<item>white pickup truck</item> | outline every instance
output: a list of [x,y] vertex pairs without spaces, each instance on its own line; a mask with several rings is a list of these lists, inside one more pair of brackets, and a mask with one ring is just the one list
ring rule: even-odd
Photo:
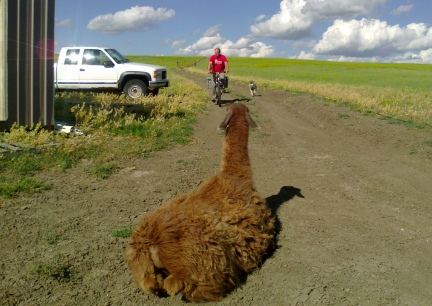
[[165,67],[141,63],[132,63],[115,49],[95,47],[65,47],[60,50],[57,64],[54,64],[54,84],[56,89],[79,90],[87,89],[92,90],[119,90],[124,92],[124,94],[132,98],[137,98],[150,93],[157,95],[160,88],[169,87],[169,81],[167,78],[167,71]]

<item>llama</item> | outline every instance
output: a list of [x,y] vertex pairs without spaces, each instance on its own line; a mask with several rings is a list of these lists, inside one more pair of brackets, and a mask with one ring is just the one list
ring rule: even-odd
[[156,211],[143,217],[132,233],[126,254],[127,262],[136,283],[146,293],[162,296],[182,294],[184,300],[193,302],[218,301],[245,281],[247,274],[260,267],[265,256],[274,249],[274,220],[265,202],[258,194],[254,186],[248,151],[248,127],[258,127],[250,116],[248,109],[244,104],[234,103],[228,108],[226,117],[219,127],[225,131],[222,160],[219,172],[205,181],[193,191],[185,195],[177,196],[172,200],[161,205]]

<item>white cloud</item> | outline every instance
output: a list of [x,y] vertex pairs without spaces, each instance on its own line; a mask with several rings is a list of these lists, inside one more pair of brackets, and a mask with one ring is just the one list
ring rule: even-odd
[[256,58],[269,57],[275,54],[275,48],[271,45],[269,46],[262,42],[255,42],[241,48],[235,48],[235,46],[239,44],[234,44],[230,46],[228,46],[228,49],[224,49],[225,54],[229,54],[230,56],[239,57],[254,57]]
[[214,36],[218,34],[219,32],[220,24],[216,25],[208,29],[204,32],[203,36],[208,37]]
[[209,56],[212,54],[215,47],[221,48],[221,52],[228,57],[269,57],[275,54],[275,48],[262,42],[258,42],[250,36],[243,37],[235,42],[222,37],[219,32],[220,25],[215,25],[207,30],[199,40],[191,45],[177,50],[174,53],[178,55],[194,55]]
[[313,23],[313,19],[302,12],[307,0],[283,0],[280,4],[280,10],[277,14],[273,15],[270,19],[249,27],[251,32],[256,37],[266,37],[278,39],[296,39],[311,35],[311,27]]
[[380,59],[380,61],[390,62],[407,63],[429,64],[432,64],[432,49],[427,49],[429,50],[424,50],[418,53],[409,52],[391,57]]
[[316,44],[317,42],[315,40],[311,40],[309,41],[300,41],[294,42],[292,46],[295,48],[313,48]]
[[311,53],[306,53],[305,51],[301,51],[299,55],[298,56],[288,57],[291,58],[296,59],[311,60],[315,59],[315,54]]
[[254,41],[255,40],[249,37],[242,37],[236,42],[230,46],[231,48],[236,49],[246,48],[251,45]]
[[[391,0],[355,0],[357,1],[348,0],[282,0],[280,4],[280,10],[269,19],[258,23],[250,27],[251,33],[256,37],[266,37],[284,40],[294,40],[312,36],[312,27],[317,21],[338,19],[348,19],[363,15],[374,13],[378,7],[382,7],[385,3]],[[259,21],[262,19],[261,14]]]
[[[180,55],[194,55],[209,56],[213,54],[214,47],[219,47],[222,53],[228,57],[269,57],[275,54],[275,49],[273,46],[269,46],[261,42],[253,42],[246,46],[239,42],[234,43],[229,40],[215,44],[210,41],[206,41],[206,44],[202,44],[202,40],[194,44],[183,49],[180,49],[175,52],[175,54]],[[205,45],[207,46],[205,49]]]
[[138,7],[140,6],[135,6],[128,9],[111,14],[101,15],[96,17],[89,22],[87,26],[87,30],[100,31],[109,34],[117,34],[126,32],[147,31],[156,28],[157,21],[164,21],[174,17],[175,11],[171,9],[161,8],[155,9],[148,6]]
[[374,19],[370,20],[365,19],[357,20],[345,21],[338,19],[327,30],[323,35],[321,40],[317,43],[313,49],[313,53],[318,54],[336,55],[348,57],[385,57],[411,50],[419,50],[432,47],[432,29],[423,24],[411,24],[403,28],[398,25],[390,26],[384,21]]
[[221,44],[226,40],[220,36],[217,32],[216,36],[210,37],[212,36],[208,36],[202,37],[196,42],[190,46],[189,45],[190,50],[194,50],[199,53],[203,50],[209,50],[207,49],[213,50],[213,48]]
[[402,5],[400,6],[396,9],[391,12],[391,14],[396,15],[396,16],[400,15],[404,13],[406,13],[412,10],[413,6],[414,5]]
[[259,16],[255,18],[256,23],[257,22],[260,22],[266,18],[266,15],[259,15]]
[[172,48],[178,48],[183,45],[187,43],[187,41],[185,40],[175,40],[177,41],[173,41],[172,46]]
[[[221,44],[217,45],[221,49],[221,53],[228,57],[269,57],[275,54],[275,50],[273,46],[269,46],[261,42],[251,42],[247,45],[243,44],[243,37],[240,40],[234,43],[229,40],[226,41]],[[216,45],[204,50],[204,49],[199,52],[199,55],[205,56],[209,56],[213,54],[213,50]]]
[[309,0],[301,11],[305,14],[311,17],[314,21],[321,20],[327,20],[336,18],[341,19],[349,19],[354,18],[361,15],[367,15],[375,12],[378,7],[382,7],[391,0],[355,0],[357,1],[349,0]]
[[376,57],[362,58],[354,57],[340,56],[338,57],[332,57],[328,59],[329,61],[338,62],[378,62],[380,58]]
[[421,51],[419,55],[420,58],[422,63],[427,63],[432,64],[432,48],[429,49]]
[[410,52],[406,52],[408,53],[400,54],[392,57],[384,58],[386,59],[381,59],[381,61],[391,62],[402,63],[420,63],[421,61],[421,57],[420,59],[419,54],[417,54]]
[[384,52],[383,48],[385,48],[387,53],[395,51],[395,49],[390,42],[397,36],[396,32],[400,31],[399,26],[389,27],[385,21],[363,19],[359,21],[358,20],[344,21],[339,19],[334,21],[333,25],[328,28],[318,43],[313,49],[314,53],[321,54],[326,54],[352,56],[372,56],[381,53],[380,56]]
[[406,42],[406,46],[401,46],[406,50],[421,50],[428,49],[432,47],[432,27],[427,28],[426,24],[422,23],[419,24],[413,23],[407,25],[405,32],[404,42]]
[[56,20],[55,26],[58,27],[64,27],[70,29],[74,27],[74,23],[72,19],[68,18],[63,20],[58,21]]
[[330,59],[331,61],[348,62],[371,62],[406,63],[428,64],[432,64],[432,49],[424,50],[417,54],[412,52],[408,52],[389,56],[385,57],[381,57],[377,56],[365,58],[354,57],[350,57],[342,56]]
[[181,48],[178,49],[173,51],[174,56],[175,55],[184,56],[191,56],[196,55],[198,54],[189,48],[191,47],[187,47],[183,49]]

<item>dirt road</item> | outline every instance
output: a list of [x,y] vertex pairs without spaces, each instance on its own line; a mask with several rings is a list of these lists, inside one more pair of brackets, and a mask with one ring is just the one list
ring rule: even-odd
[[[279,227],[278,248],[259,270],[249,276],[245,284],[216,305],[431,305],[432,296],[432,148],[426,144],[432,137],[430,132],[413,131],[399,125],[392,125],[375,117],[367,117],[307,95],[297,95],[281,91],[262,91],[258,85],[258,97],[250,97],[247,86],[231,83],[231,92],[223,96],[224,107],[209,105],[207,111],[199,116],[194,144],[157,153],[149,158],[115,158],[120,170],[106,180],[98,180],[83,171],[92,161],[83,161],[79,166],[64,173],[39,173],[39,177],[54,184],[54,189],[42,193],[5,201],[0,209],[1,269],[0,301],[2,305],[182,305],[180,297],[162,299],[144,294],[137,290],[124,260],[124,252],[128,238],[112,238],[111,231],[135,224],[142,214],[153,210],[176,194],[186,193],[217,171],[220,162],[223,134],[215,130],[225,115],[226,104],[238,101],[247,104],[261,129],[251,131],[249,149],[257,189],[277,215]],[[36,266],[63,264],[59,279],[35,273]],[[199,76],[189,76],[205,87],[205,79]]]

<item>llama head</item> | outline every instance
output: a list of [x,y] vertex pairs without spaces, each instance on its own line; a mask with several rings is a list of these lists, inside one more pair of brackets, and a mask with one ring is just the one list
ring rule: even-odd
[[227,113],[225,118],[221,124],[219,125],[218,129],[222,130],[226,130],[226,129],[230,122],[233,118],[238,118],[245,117],[247,121],[249,126],[255,128],[259,128],[259,125],[250,117],[249,110],[246,105],[245,105],[241,103],[232,103],[227,110]]

